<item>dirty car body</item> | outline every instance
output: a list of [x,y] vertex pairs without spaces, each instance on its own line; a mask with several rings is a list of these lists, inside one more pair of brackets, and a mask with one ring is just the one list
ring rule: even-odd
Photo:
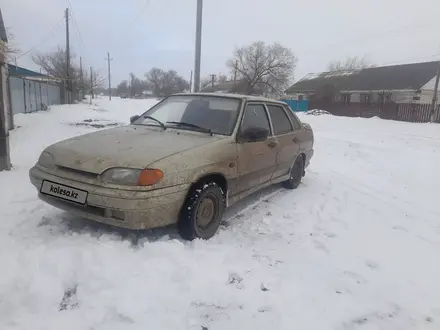
[[182,236],[187,239],[209,238],[215,234],[226,207],[269,185],[282,182],[289,188],[297,187],[313,155],[313,132],[309,125],[303,124],[285,103],[273,100],[251,96],[194,93],[196,94],[178,94],[167,97],[140,116],[134,116],[128,126],[103,130],[65,140],[52,145],[44,150],[35,166],[29,172],[31,182],[38,189],[40,198],[51,205],[88,219],[120,227],[132,229],[149,229],[178,223]]

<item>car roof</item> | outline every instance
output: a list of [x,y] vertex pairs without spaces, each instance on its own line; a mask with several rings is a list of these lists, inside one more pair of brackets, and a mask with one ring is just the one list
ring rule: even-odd
[[240,94],[222,93],[176,93],[178,94],[173,94],[170,96],[205,96],[214,97],[227,98],[244,99],[248,101],[268,102],[281,104],[285,105],[286,103],[282,101],[263,97],[259,96],[249,95]]

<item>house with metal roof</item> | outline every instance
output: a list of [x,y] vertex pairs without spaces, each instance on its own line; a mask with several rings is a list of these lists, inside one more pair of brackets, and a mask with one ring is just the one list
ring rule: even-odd
[[11,64],[7,64],[9,77],[8,79],[10,92],[12,110],[13,114],[23,113],[27,113],[45,109],[50,105],[63,103],[62,100],[62,80],[44,74]]
[[[245,94],[249,94],[249,86],[247,80],[239,80],[235,81],[231,80],[232,81],[227,81],[213,84],[215,85],[213,86],[210,84],[206,86],[202,87],[201,92],[210,93],[214,92],[215,93],[224,93]],[[252,95],[258,95],[262,96],[264,93],[262,89],[257,87],[254,87]]]
[[304,77],[291,86],[286,92],[288,98],[300,100],[304,99],[317,100],[331,102],[360,103],[385,102],[402,103],[430,103],[433,97],[435,81],[440,62],[435,60],[434,62],[414,63],[400,65],[366,68],[361,70],[334,72],[326,72],[315,74],[309,74]]

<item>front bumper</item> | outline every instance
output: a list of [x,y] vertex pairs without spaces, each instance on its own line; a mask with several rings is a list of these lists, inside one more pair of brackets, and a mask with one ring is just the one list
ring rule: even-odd
[[88,192],[87,200],[85,205],[76,204],[63,199],[42,194],[39,191],[39,198],[44,201],[53,206],[84,218],[95,221],[119,227],[131,229],[148,229],[166,226],[177,222],[178,216],[181,208],[184,202],[190,185],[186,184],[160,189],[149,191],[129,191],[93,185],[64,178],[51,174],[45,172],[37,167],[33,167],[29,172],[30,182],[40,191],[43,180],[47,180]]

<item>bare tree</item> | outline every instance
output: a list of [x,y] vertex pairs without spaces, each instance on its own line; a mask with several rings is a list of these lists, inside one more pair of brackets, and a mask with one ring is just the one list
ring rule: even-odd
[[155,97],[166,96],[175,93],[182,92],[189,89],[189,83],[181,76],[177,72],[173,70],[165,71],[159,68],[152,68],[149,72],[145,74],[147,84],[153,93]]
[[202,78],[201,77],[200,84],[201,89],[205,88],[206,87],[211,85],[212,81],[212,80],[211,76],[206,76]]
[[[85,90],[90,90],[90,77],[87,78],[87,73],[85,76],[80,73],[80,68],[75,61],[75,54],[71,54],[70,63],[70,67],[69,74],[67,71],[66,54],[65,50],[58,46],[57,50],[44,53],[39,53],[31,57],[35,64],[39,65],[44,73],[50,76],[57,78],[65,84],[66,89],[72,92],[73,100],[77,97],[76,93],[80,90],[87,91]],[[99,81],[98,77],[96,80]]]
[[152,94],[157,97],[160,96],[162,88],[163,88],[163,78],[165,73],[162,69],[155,67],[145,74],[146,81],[150,90],[154,93]]
[[360,57],[355,56],[353,57],[348,57],[343,61],[333,61],[328,64],[327,69],[330,72],[352,71],[360,70],[366,68],[372,67],[375,65],[370,64],[366,59],[365,57],[360,58]]
[[297,60],[293,53],[290,49],[284,47],[280,44],[276,43],[267,46],[263,41],[258,41],[247,46],[241,47],[236,49],[232,58],[227,61],[228,68],[233,72],[236,70],[238,79],[246,82],[247,86],[247,93],[252,94],[261,88],[264,91],[270,91],[281,95],[287,87],[289,83],[293,78],[294,70],[296,66]]
[[14,46],[13,44],[14,36],[7,27],[6,32],[7,38],[7,42],[2,42],[0,39],[0,53],[1,51],[5,55],[7,60],[11,60],[15,55],[19,53],[19,49]]
[[175,93],[183,92],[189,88],[189,84],[184,78],[177,74],[177,72],[173,70],[170,70],[164,73],[163,85],[162,94],[165,96]]
[[[32,59],[36,64],[40,66],[45,73],[51,76],[63,79],[67,77],[66,53],[65,50],[58,46],[57,50],[50,52],[36,54]],[[71,55],[71,70],[72,68],[71,77],[74,79],[79,77],[79,69],[73,61],[76,55]]]
[[128,82],[125,80],[118,84],[118,86],[116,88],[116,94],[120,96],[124,94],[128,94],[129,92]]
[[216,76],[216,79],[217,83],[224,83],[228,81],[229,81],[228,76],[224,74],[218,74],[220,75]]
[[130,85],[129,92],[131,97],[134,97],[142,95],[143,92],[148,89],[148,86],[146,81],[144,81],[137,77],[136,76],[134,73],[130,73]]
[[87,89],[93,88],[95,90],[103,87],[104,84],[107,80],[107,78],[98,71],[93,71],[92,79],[90,79],[90,75],[88,74],[86,74],[84,79],[85,81],[85,85]]

